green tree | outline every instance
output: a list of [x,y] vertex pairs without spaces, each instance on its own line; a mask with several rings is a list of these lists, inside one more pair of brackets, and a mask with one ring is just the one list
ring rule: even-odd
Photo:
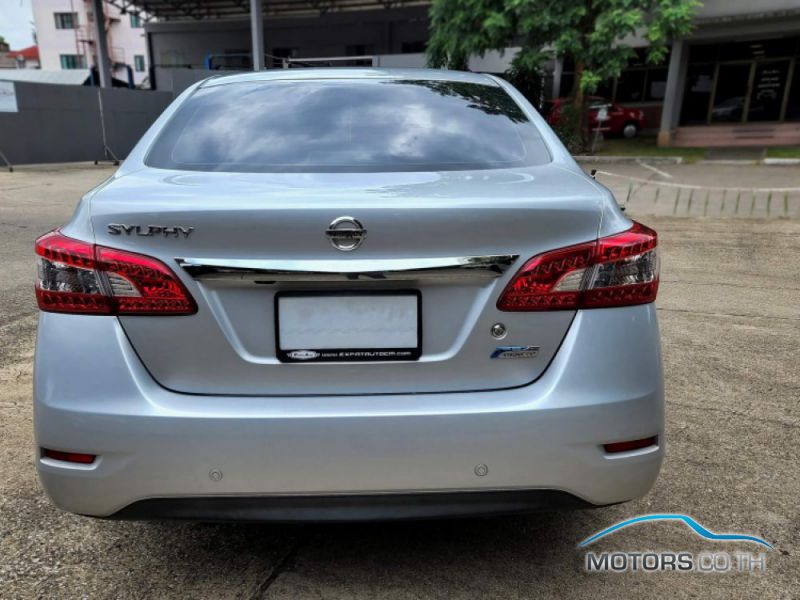
[[572,57],[575,65],[574,85],[570,92],[572,117],[568,119],[569,137],[581,146],[586,145],[586,95],[594,92],[600,83],[620,74],[635,52],[627,43],[635,34],[648,40],[647,61],[653,63],[664,61],[670,40],[687,35],[692,27],[692,16],[700,3],[696,0],[434,0],[430,10],[431,34],[428,45],[428,62],[431,67],[465,69],[470,55],[481,55],[490,50],[502,50],[510,46],[522,46],[512,62],[511,74],[514,79],[538,77],[546,60],[554,55]]

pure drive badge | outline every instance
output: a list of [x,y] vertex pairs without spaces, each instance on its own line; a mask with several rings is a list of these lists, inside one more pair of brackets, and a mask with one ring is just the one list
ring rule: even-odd
[[492,359],[508,359],[533,358],[537,356],[540,349],[538,346],[497,346],[491,356]]
[[320,356],[319,352],[312,350],[294,350],[287,353],[287,355],[290,359],[303,361],[316,359]]

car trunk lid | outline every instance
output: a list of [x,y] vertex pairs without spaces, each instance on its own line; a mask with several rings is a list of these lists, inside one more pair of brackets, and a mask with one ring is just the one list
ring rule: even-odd
[[[152,376],[167,388],[185,393],[255,395],[366,394],[488,390],[529,384],[543,373],[569,328],[574,311],[510,313],[496,309],[497,296],[524,261],[541,252],[597,238],[603,200],[594,182],[566,168],[553,164],[514,170],[456,171],[441,173],[279,174],[193,173],[148,169],[113,180],[92,201],[92,221],[98,244],[155,256],[173,268],[198,303],[198,313],[191,316],[131,316],[119,318],[130,341]],[[281,298],[341,296],[351,298],[372,294],[377,312],[357,301],[308,305],[344,321],[337,328],[347,330],[341,340],[355,340],[359,329],[380,329],[381,314],[397,314],[392,305],[377,298],[419,296],[418,314],[407,301],[402,309],[419,318],[420,355],[407,360],[349,357],[347,362],[287,357],[276,340],[281,324],[275,314]],[[358,249],[346,253],[334,247],[326,231],[340,217],[349,217],[361,223],[367,234]],[[492,327],[500,322],[507,333],[500,340],[492,335]],[[497,352],[506,347],[537,349],[519,354]],[[333,330],[338,326],[317,323],[314,327]],[[299,303],[284,309],[298,312]]]

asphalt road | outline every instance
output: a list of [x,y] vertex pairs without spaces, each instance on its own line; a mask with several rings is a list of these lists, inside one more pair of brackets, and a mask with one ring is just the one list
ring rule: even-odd
[[[793,219],[707,219],[644,215],[647,205],[631,205],[632,214],[660,231],[663,265],[658,307],[664,347],[667,393],[667,460],[654,490],[642,500],[601,510],[536,514],[523,517],[390,524],[271,526],[120,522],[99,521],[66,514],[51,506],[38,484],[33,465],[31,382],[36,313],[32,290],[34,237],[67,220],[80,194],[112,172],[108,167],[85,166],[0,172],[0,255],[3,272],[0,288],[0,598],[301,598],[655,597],[659,596],[800,598],[800,221]],[[767,539],[775,548],[766,552],[766,570],[757,574],[587,573],[578,541],[622,519],[653,512],[687,513],[714,532],[746,532]],[[702,542],[680,523],[655,523],[629,528],[595,544],[594,550],[760,551],[751,545]],[[737,167],[735,176],[747,182],[800,181],[799,168]],[[673,179],[730,185],[729,168],[669,167]],[[624,167],[633,176],[651,177],[655,174],[645,167]]]

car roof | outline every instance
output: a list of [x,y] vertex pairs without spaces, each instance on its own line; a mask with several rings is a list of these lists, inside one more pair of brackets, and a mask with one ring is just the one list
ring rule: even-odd
[[376,79],[446,81],[472,83],[494,86],[498,85],[494,79],[485,74],[441,69],[407,68],[400,69],[388,68],[349,68],[327,67],[325,68],[307,68],[275,69],[239,74],[216,76],[205,80],[200,87],[210,87],[234,83],[284,80],[304,81],[313,80],[348,79],[357,79],[372,80]]

